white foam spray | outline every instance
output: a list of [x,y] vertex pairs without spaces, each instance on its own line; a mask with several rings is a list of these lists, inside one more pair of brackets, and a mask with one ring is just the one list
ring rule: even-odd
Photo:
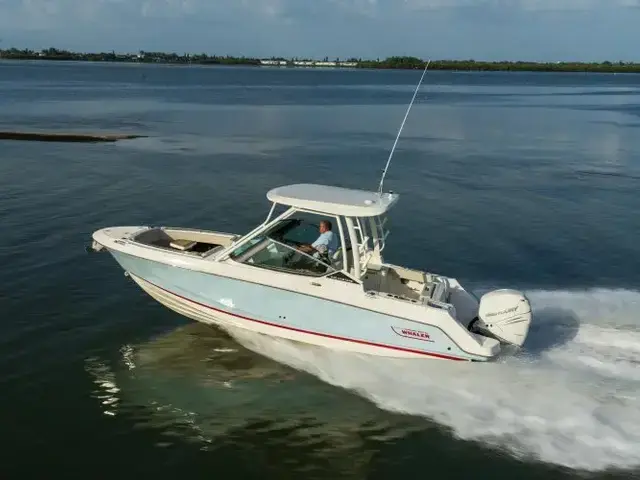
[[496,363],[479,364],[433,360],[392,360],[331,351],[238,331],[230,332],[246,347],[293,367],[306,371],[336,386],[354,390],[374,402],[381,408],[425,417],[451,428],[455,436],[464,439],[481,441],[506,450],[517,456],[537,458],[542,461],[582,470],[600,470],[608,468],[633,468],[640,465],[640,292],[601,289],[586,291],[533,291],[527,293],[533,305],[535,315],[528,341],[528,353]]

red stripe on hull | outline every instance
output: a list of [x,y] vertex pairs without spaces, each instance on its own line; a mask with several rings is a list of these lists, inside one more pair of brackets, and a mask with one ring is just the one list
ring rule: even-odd
[[229,315],[245,320],[283,329],[305,334],[318,336],[335,340],[345,341],[380,348],[384,348],[427,356],[443,359],[459,361],[471,361],[471,359],[462,358],[436,353],[427,352],[401,347],[375,343],[363,340],[347,338],[334,335],[310,331],[294,327],[286,326],[261,320],[255,319],[216,308],[209,305],[198,302],[156,285],[143,279],[146,282],[159,289],[186,301],[205,308],[221,313]]

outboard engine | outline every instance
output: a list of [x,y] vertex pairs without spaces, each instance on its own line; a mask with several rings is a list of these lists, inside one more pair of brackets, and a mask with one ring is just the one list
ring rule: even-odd
[[531,304],[523,293],[515,290],[507,289],[501,289],[492,291],[483,295],[480,300],[478,316],[468,328],[482,334],[488,334],[501,342],[521,347],[527,336],[532,317]]

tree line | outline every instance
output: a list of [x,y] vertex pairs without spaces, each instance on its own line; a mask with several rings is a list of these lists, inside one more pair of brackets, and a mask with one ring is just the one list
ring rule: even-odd
[[[179,64],[243,65],[256,66],[261,65],[263,60],[276,60],[288,66],[295,66],[296,61],[310,61],[307,59],[275,57],[263,59],[253,57],[221,56],[204,54],[184,54],[141,51],[137,53],[116,53],[115,51],[95,53],[81,53],[53,48],[49,48],[39,51],[12,48],[0,51],[0,59],[23,60],[89,61]],[[428,68],[436,70],[471,71],[522,71],[545,72],[594,72],[611,73],[615,72],[640,73],[640,63],[630,62],[541,62],[513,61],[479,61],[472,59],[468,60],[433,60]],[[355,68],[378,69],[422,69],[427,64],[425,60],[410,56],[393,56],[382,59],[374,59],[350,58],[343,61],[355,64]],[[337,58],[336,63],[341,61]]]

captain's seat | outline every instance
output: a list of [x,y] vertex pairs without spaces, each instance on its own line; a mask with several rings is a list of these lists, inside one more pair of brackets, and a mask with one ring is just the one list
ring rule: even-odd
[[342,247],[339,247],[336,251],[331,257],[330,260],[330,264],[334,269],[339,271],[342,270],[343,264],[342,251]]
[[446,278],[440,277],[435,283],[431,296],[431,300],[436,301],[434,302],[448,303],[449,297],[449,283]]

